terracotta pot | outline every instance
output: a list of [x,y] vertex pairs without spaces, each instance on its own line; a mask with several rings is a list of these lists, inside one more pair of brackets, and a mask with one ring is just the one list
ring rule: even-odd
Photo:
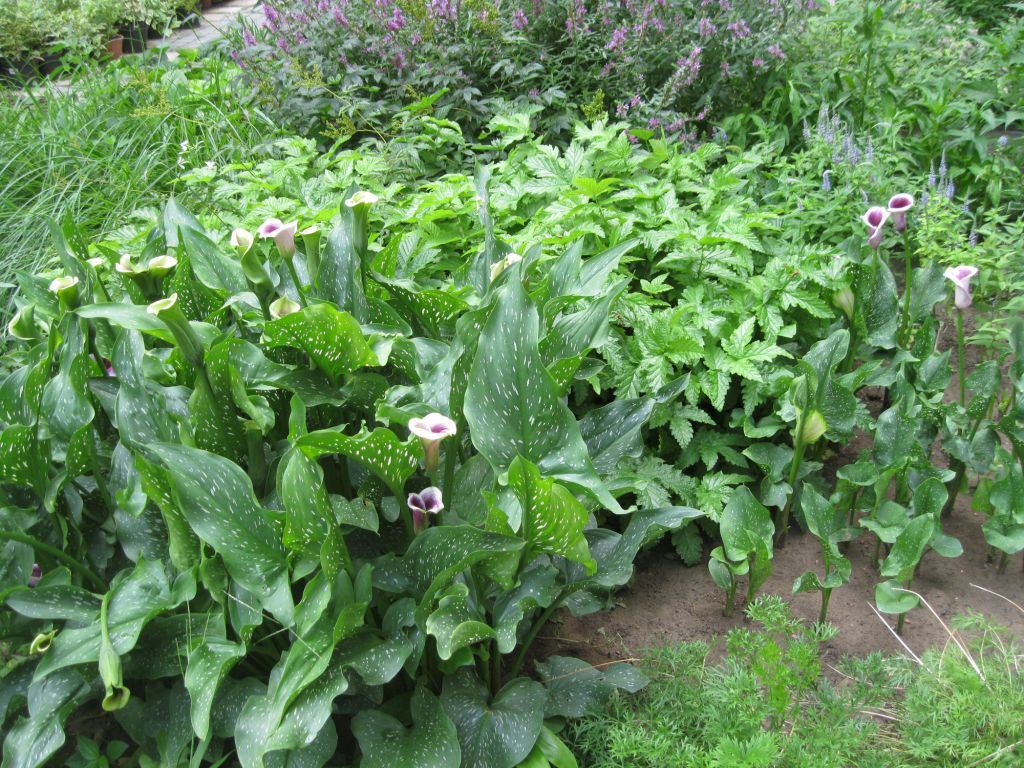
[[123,44],[123,52],[127,54],[132,54],[143,53],[146,49],[146,29],[141,23],[135,23],[122,27],[121,32],[124,39]]
[[106,42],[106,48],[110,59],[117,59],[121,57],[123,53],[123,38],[119,35]]

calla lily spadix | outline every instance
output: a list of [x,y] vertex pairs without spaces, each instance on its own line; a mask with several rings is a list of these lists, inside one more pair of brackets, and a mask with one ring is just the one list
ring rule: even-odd
[[407,505],[412,513],[414,531],[418,533],[426,528],[429,515],[438,513],[444,509],[441,489],[431,486],[417,493],[410,493],[407,498]]
[[978,274],[978,268],[968,265],[959,265],[961,266],[947,268],[944,272],[944,276],[954,284],[954,302],[957,309],[964,310],[972,305],[972,292],[970,284],[971,279]]
[[884,225],[888,219],[890,214],[886,209],[880,206],[872,206],[863,215],[862,220],[869,228],[869,234],[868,243],[870,247],[877,250],[882,240]]
[[436,412],[428,414],[422,418],[412,418],[408,423],[408,427],[411,433],[418,437],[424,450],[426,470],[430,473],[437,468],[440,446],[442,440],[457,433],[457,426],[455,422],[442,414]]
[[890,198],[887,209],[892,218],[894,227],[899,232],[906,230],[906,216],[909,211],[915,205],[915,200],[912,195],[905,193],[900,193]]
[[295,252],[295,235],[297,231],[297,221],[292,221],[287,224],[276,218],[269,218],[258,228],[257,233],[263,238],[273,238],[281,255],[289,259]]

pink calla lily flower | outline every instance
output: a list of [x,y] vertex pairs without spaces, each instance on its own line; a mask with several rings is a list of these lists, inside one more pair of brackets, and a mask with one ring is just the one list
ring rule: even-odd
[[408,427],[411,433],[419,438],[424,451],[426,468],[429,473],[435,469],[438,463],[440,443],[443,439],[457,434],[457,426],[454,421],[440,413],[431,413],[422,418],[414,418],[409,420]]
[[968,265],[959,265],[961,266],[947,268],[944,272],[944,276],[954,284],[954,302],[957,310],[964,310],[972,305],[972,293],[970,283],[971,279],[979,273],[978,268]]
[[899,232],[906,230],[906,216],[909,211],[915,205],[915,200],[912,195],[905,193],[900,193],[890,198],[887,209],[892,218],[894,227]]
[[883,234],[883,227],[889,217],[889,212],[884,208],[880,206],[872,206],[863,215],[862,220],[869,228],[869,234],[868,243],[870,247],[877,250],[881,243]]
[[257,233],[263,238],[273,238],[281,255],[289,259],[295,252],[295,237],[297,230],[297,221],[293,221],[286,224],[276,218],[269,218],[258,228]]

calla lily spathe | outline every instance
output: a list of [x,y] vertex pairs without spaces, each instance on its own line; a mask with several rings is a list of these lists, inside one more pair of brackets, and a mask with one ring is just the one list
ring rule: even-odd
[[357,192],[351,197],[345,200],[345,205],[350,208],[353,208],[359,205],[373,205],[380,201],[379,200],[378,196],[371,192],[362,190]]
[[231,233],[230,244],[240,255],[244,255],[252,246],[254,242],[254,236],[246,230],[241,228],[234,228]]
[[519,254],[514,252],[510,252],[502,259],[492,264],[490,272],[490,279],[492,282],[507,268],[521,261],[523,257]]
[[297,221],[292,221],[287,224],[276,218],[269,218],[258,228],[257,233],[263,238],[273,238],[281,255],[288,258],[294,255],[296,249],[295,244],[295,237],[298,225]]
[[438,513],[444,509],[442,493],[437,487],[431,486],[417,493],[410,493],[407,498],[407,505],[412,513],[414,530],[418,533],[425,529],[429,515]]
[[905,193],[900,193],[890,198],[887,209],[892,218],[894,227],[899,232],[906,230],[906,216],[909,211],[915,205],[915,200],[912,195]]
[[301,305],[287,297],[282,296],[270,304],[268,308],[272,319],[277,319],[297,312],[301,309]]
[[457,426],[455,422],[442,414],[436,412],[428,414],[422,418],[414,418],[409,420],[408,427],[411,433],[419,438],[425,454],[425,464],[427,472],[433,472],[437,467],[441,440],[457,434]]
[[862,221],[869,227],[869,234],[868,243],[870,247],[877,250],[881,243],[882,239],[884,226],[890,215],[886,208],[879,206],[872,206],[863,214]]
[[954,284],[954,302],[957,309],[964,310],[972,305],[972,290],[970,284],[971,279],[979,273],[978,268],[968,265],[959,265],[961,266],[947,268],[944,272],[944,276]]

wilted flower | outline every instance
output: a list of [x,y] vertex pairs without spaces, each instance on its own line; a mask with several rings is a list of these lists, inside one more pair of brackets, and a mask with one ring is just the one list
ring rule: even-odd
[[297,221],[293,221],[286,224],[276,218],[269,218],[256,230],[262,238],[273,238],[282,257],[290,258],[295,252],[295,243],[294,239],[297,229]]
[[869,227],[869,236],[868,243],[871,248],[877,249],[881,243],[883,234],[884,223],[889,219],[889,213],[886,208],[879,206],[872,206],[863,214],[862,221]]
[[457,434],[457,426],[455,422],[442,414],[434,412],[429,414],[422,418],[414,418],[409,420],[408,427],[411,433],[419,438],[424,451],[426,470],[432,473],[437,467],[441,440]]
[[436,514],[444,509],[442,493],[437,487],[431,486],[418,493],[410,493],[407,498],[407,505],[412,514],[414,529],[418,533],[426,528],[428,520],[427,515]]
[[970,282],[973,277],[978,274],[978,268],[968,265],[959,265],[961,266],[947,268],[944,272],[944,276],[954,284],[954,302],[957,309],[963,310],[971,306],[972,296]]
[[892,216],[894,228],[900,233],[906,229],[906,214],[914,205],[915,200],[912,195],[905,193],[901,193],[891,197],[888,203],[887,211]]

